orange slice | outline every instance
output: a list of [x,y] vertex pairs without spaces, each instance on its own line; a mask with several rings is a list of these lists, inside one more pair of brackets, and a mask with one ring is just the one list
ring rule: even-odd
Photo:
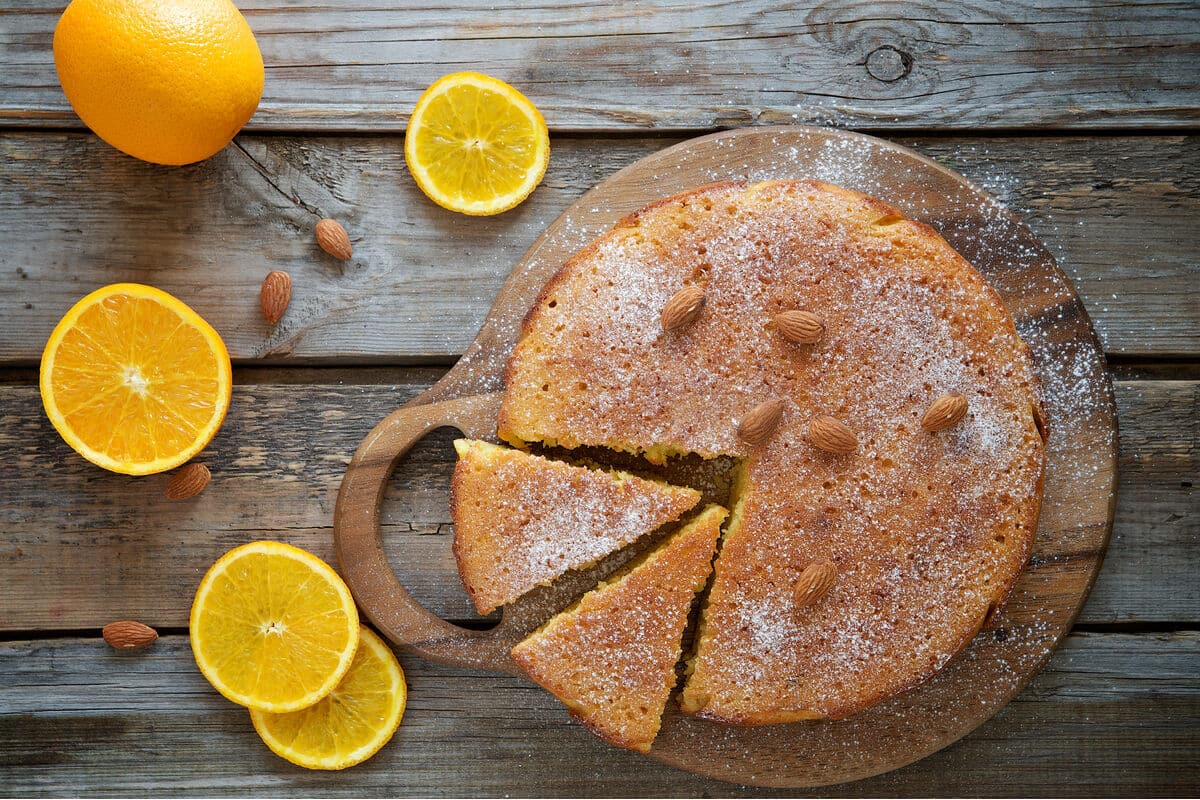
[[109,285],[89,294],[73,306],[54,328],[42,354],[39,389],[47,415],[64,440],[83,457],[106,470],[140,476],[170,470],[188,461],[207,445],[221,426],[229,406],[232,381],[230,360],[224,344],[215,330],[183,302],[153,287],[129,283]]
[[189,629],[192,652],[202,673],[219,692],[235,703],[255,709],[279,713],[299,710],[313,705],[332,692],[348,670],[359,642],[359,617],[348,587],[329,565],[307,552],[281,542],[259,541],[230,550],[211,567],[199,585],[191,611]]
[[400,723],[405,709],[407,692],[404,674],[394,653],[378,636],[365,627],[361,627],[359,647],[345,676],[330,694],[309,708],[287,713],[272,713],[251,709],[250,714],[256,731],[271,750],[284,759],[308,769],[340,770],[360,763],[373,755],[390,740]]
[[445,76],[430,86],[419,99],[408,124],[405,140],[405,157],[411,173],[424,194],[442,207],[469,215],[492,215],[508,210],[523,201],[542,180],[549,160],[549,133],[542,115],[524,95],[503,81],[475,72],[460,72]]

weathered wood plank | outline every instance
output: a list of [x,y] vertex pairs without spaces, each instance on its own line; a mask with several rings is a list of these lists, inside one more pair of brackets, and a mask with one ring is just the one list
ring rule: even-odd
[[1116,384],[1120,441],[1118,500],[1107,557],[1080,620],[1086,623],[1131,623],[1155,621],[1160,617],[1155,607],[1164,602],[1172,608],[1164,614],[1171,621],[1200,621],[1200,584],[1191,573],[1200,561],[1200,382],[1122,381]]
[[[195,500],[173,503],[162,496],[166,475],[135,479],[102,472],[73,454],[45,419],[35,386],[0,386],[0,530],[0,586],[0,631],[64,630],[97,627],[115,619],[136,618],[157,626],[184,626],[194,589],[205,569],[225,550],[254,538],[280,538],[332,560],[332,511],[345,466],[359,441],[380,418],[430,384],[437,370],[385,370],[385,384],[238,385],[226,425],[201,458],[213,469],[213,484]],[[1200,619],[1200,588],[1194,578],[1194,564],[1200,561],[1200,517],[1195,486],[1200,480],[1200,381],[1119,382],[1117,395],[1122,423],[1121,479],[1113,539],[1099,582],[1081,618],[1088,623],[1193,622]],[[475,614],[457,578],[451,553],[448,484],[453,465],[452,434],[443,430],[418,446],[395,475],[384,506],[385,542],[394,567],[416,597],[447,619],[475,619]],[[337,381],[338,372],[307,371]]]
[[[513,82],[530,95],[556,130],[707,128],[762,122],[804,122],[885,129],[1009,127],[1165,127],[1194,125],[1200,97],[1194,78],[1200,28],[1189,2],[1084,2],[1065,8],[1033,1],[960,4],[933,2],[751,2],[657,0],[653,3],[599,4],[578,0],[509,4],[484,10],[473,4],[412,7],[379,0],[360,0],[323,6],[241,3],[263,51],[267,74],[263,103],[251,124],[260,129],[401,131],[420,91],[445,72],[480,69]],[[50,38],[62,4],[56,0],[26,0],[0,17],[0,123],[11,125],[78,125],[59,88],[53,66]]]
[[[120,280],[146,281],[179,295],[220,329],[235,358],[278,363],[448,360],[460,354],[472,338],[513,263],[553,218],[602,177],[676,140],[610,138],[556,139],[546,182],[520,208],[495,218],[468,218],[439,209],[421,195],[406,172],[400,138],[330,138],[246,137],[203,165],[179,169],[156,168],[121,156],[88,134],[8,134],[0,135],[0,274],[10,289],[0,295],[0,363],[35,363],[54,323],[74,301],[95,287]],[[1200,159],[1200,136],[1074,138],[1034,137],[901,139],[988,188],[1026,218],[1077,284],[1109,353],[1178,357],[1200,352]],[[294,301],[282,323],[273,330],[262,320],[257,301],[259,281],[271,269],[284,269],[294,276]],[[350,230],[357,254],[345,267],[318,251],[311,237],[318,214],[339,217]]]
[[[0,651],[0,767],[0,795],[61,794],[112,795],[160,794],[165,786],[180,794],[272,796],[293,793],[362,797],[380,793],[409,796],[520,795],[535,796],[791,796],[799,793],[750,789],[694,776],[601,743],[569,720],[556,701],[526,680],[437,666],[412,657],[401,657],[411,691],[404,721],[394,740],[371,760],[340,775],[309,772],[276,758],[258,741],[244,710],[230,704],[209,687],[194,666],[185,637],[170,635],[139,655],[115,654],[97,638],[7,643]],[[1195,631],[1157,634],[1072,634],[1025,692],[965,740],[907,768],[861,782],[821,790],[818,794],[840,796],[975,794],[1026,796],[1187,795],[1200,783],[1200,764],[1194,757],[1200,739],[1200,635]]]

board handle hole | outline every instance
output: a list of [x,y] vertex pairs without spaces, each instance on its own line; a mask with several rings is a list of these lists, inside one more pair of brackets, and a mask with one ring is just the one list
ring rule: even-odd
[[450,483],[456,460],[453,441],[465,435],[453,426],[445,425],[432,430],[416,443],[398,463],[390,476],[381,507],[380,524],[385,555],[399,580],[417,601],[444,620],[471,630],[488,630],[500,623],[500,610],[486,616],[479,615],[460,580],[452,550],[453,528],[450,512]]

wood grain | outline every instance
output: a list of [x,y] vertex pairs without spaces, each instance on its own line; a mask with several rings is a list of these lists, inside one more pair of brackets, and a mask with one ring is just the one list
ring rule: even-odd
[[[464,351],[513,265],[549,222],[602,177],[677,140],[652,138],[556,138],[547,179],[525,204],[497,218],[468,218],[441,210],[422,197],[406,171],[400,138],[303,138],[246,136],[203,165],[176,169],[153,167],[120,155],[88,134],[7,134],[0,137],[0,241],[0,272],[9,290],[0,294],[0,364],[34,364],[56,320],[80,297],[100,285],[123,280],[151,283],[179,296],[217,326],[237,360],[265,363],[449,361]],[[993,138],[903,138],[898,140],[957,169],[1022,215],[1075,283],[1108,353],[1168,358],[1200,352],[1200,188],[1200,136],[1066,138],[1029,136]],[[293,302],[281,324],[272,328],[262,319],[257,300],[261,279],[275,268],[292,274]],[[337,217],[349,228],[355,257],[344,266],[316,248],[312,228],[321,216]]]
[[[361,439],[382,416],[429,386],[440,370],[357,370],[345,376],[359,383],[342,385],[339,371],[290,370],[326,384],[246,384],[239,370],[230,413],[222,430],[200,459],[212,469],[213,483],[190,501],[168,501],[162,494],[167,475],[135,479],[102,472],[70,451],[44,417],[35,386],[0,385],[0,499],[0,586],[0,631],[95,629],[115,619],[136,618],[158,627],[184,626],[193,591],[205,569],[225,550],[254,538],[279,538],[333,559],[331,527],[334,501],[347,462]],[[1100,578],[1080,621],[1092,624],[1190,622],[1200,619],[1200,587],[1194,579],[1194,565],[1200,562],[1200,524],[1196,486],[1200,484],[1200,381],[1129,381],[1116,384],[1122,429],[1121,478],[1113,537]],[[418,599],[447,620],[478,619],[457,578],[450,549],[449,480],[453,467],[452,432],[440,431],[418,445],[394,475],[383,509],[385,543],[392,565]],[[387,383],[362,383],[375,373]]]
[[[512,82],[532,97],[555,131],[610,129],[708,129],[760,122],[830,124],[880,129],[1017,127],[1091,128],[1192,126],[1200,103],[1194,60],[1200,47],[1200,24],[1189,2],[1080,2],[1066,9],[1032,0],[965,4],[855,0],[815,3],[656,0],[652,3],[598,4],[581,0],[508,4],[483,11],[472,3],[408,7],[383,0],[357,0],[320,6],[261,2],[240,4],[257,36],[268,71],[263,100],[251,126],[274,130],[402,130],[420,91],[446,72],[476,68]],[[28,0],[0,15],[0,124],[78,126],[58,86],[49,45],[61,5],[57,0]]]
[[[572,721],[549,695],[525,680],[441,666],[402,656],[410,691],[406,716],[394,740],[369,761],[343,774],[309,772],[277,759],[257,739],[245,711],[227,702],[208,686],[194,666],[185,636],[167,636],[139,655],[116,654],[97,638],[10,642],[0,647],[0,755],[0,794],[134,795],[138,794],[237,795],[275,796],[291,793],[327,796],[508,796],[515,788],[527,796],[782,796],[782,792],[741,787],[692,775],[601,743]],[[870,780],[822,789],[820,796],[973,795],[1053,796],[1188,795],[1200,783],[1200,769],[1194,755],[1200,744],[1200,634],[1193,631],[1141,635],[1078,633],[1068,637],[1042,673],[1020,697],[963,741],[907,768]]]
[[[1121,481],[1109,555],[1079,625],[1027,691],[964,741],[908,768],[820,795],[1194,795],[1200,785],[1200,633],[1198,472],[1200,405],[1200,144],[1196,68],[1200,21],[1185,0],[1074,4],[886,2],[641,3],[527,2],[482,11],[471,4],[417,7],[375,0],[320,5],[241,1],[269,63],[265,99],[247,134],[205,165],[168,170],[132,161],[83,132],[57,86],[48,43],[64,0],[16,0],[0,12],[0,277],[0,490],[0,734],[0,796],[39,794],[341,795],[780,795],[707,780],[595,742],[546,694],[524,681],[404,659],[412,689],[410,712],[395,742],[368,763],[342,775],[310,773],[280,762],[257,741],[245,717],[202,683],[180,634],[195,582],[220,551],[252,538],[284,538],[332,559],[330,517],[341,472],[360,437],[383,415],[433,382],[443,372],[395,365],[451,362],[470,341],[510,267],[551,219],[599,179],[697,129],[795,121],[883,130],[969,176],[1024,217],[1076,284],[1109,354],[1120,357],[1118,396],[1122,426]],[[166,476],[136,480],[97,471],[69,451],[41,415],[33,369],[54,320],[88,289],[126,278],[155,283],[182,296],[216,324],[241,362],[292,367],[240,369],[231,419],[208,453],[215,484],[194,500],[171,504],[160,495]],[[481,69],[517,83],[545,112],[556,134],[548,179],[524,206],[495,220],[466,220],[431,208],[410,183],[400,151],[408,110],[430,80],[455,69]],[[453,572],[446,505],[451,435],[440,431],[415,449],[388,489],[384,530],[390,559],[417,597],[450,619],[474,617]],[[174,631],[142,656],[115,655],[97,639],[100,624],[132,615]],[[297,276],[299,302],[274,331],[255,314],[258,281],[276,267]],[[347,222],[357,254],[344,268],[315,249],[310,228],[325,213]],[[366,369],[295,369],[296,364],[369,364]]]

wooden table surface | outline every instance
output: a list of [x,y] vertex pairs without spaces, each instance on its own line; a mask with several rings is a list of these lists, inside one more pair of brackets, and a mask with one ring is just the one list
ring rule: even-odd
[[[470,342],[506,274],[540,230],[593,183],[630,162],[697,133],[742,125],[799,122],[865,130],[920,150],[984,186],[1030,224],[1075,283],[1102,339],[1115,380],[1121,427],[1120,482],[1111,548],[1089,603],[1047,668],[1018,699],[962,741],[903,770],[821,792],[836,795],[1033,795],[1194,794],[1200,790],[1200,511],[1197,501],[1200,366],[1200,19],[1195,2],[947,3],[840,0],[828,3],[704,2],[458,4],[241,2],[268,64],[260,111],[232,145],[202,165],[163,169],[122,156],[83,129],[58,88],[49,46],[61,3],[15,0],[0,9],[0,423],[0,795],[52,794],[773,795],[695,776],[599,743],[529,681],[434,665],[402,654],[411,694],[400,732],[374,759],[345,773],[310,773],[279,760],[258,741],[245,712],[221,699],[196,671],[187,643],[186,617],[199,576],[226,549],[255,538],[283,539],[332,560],[331,515],[341,475],[360,438],[385,414],[435,381]],[[225,426],[203,455],[214,483],[194,501],[166,501],[163,476],[134,479],[99,471],[71,452],[47,422],[37,394],[37,359],[54,322],[88,290],[122,280],[150,283],[180,296],[220,330],[235,361],[235,395]],[[431,205],[414,186],[402,160],[403,126],[419,92],[442,73],[474,68],[514,82],[542,109],[552,130],[552,159],[544,183],[520,208],[495,218],[462,218]],[[392,480],[384,513],[385,541],[402,580],[429,606],[449,620],[477,621],[453,571],[447,498],[452,459],[449,433],[422,443]],[[99,639],[100,625],[129,617],[156,626],[163,637],[144,653],[116,654]],[[258,284],[272,268],[292,273],[295,295],[284,322],[271,329],[258,313]],[[324,215],[344,221],[356,256],[342,265],[314,248],[311,226]]]

